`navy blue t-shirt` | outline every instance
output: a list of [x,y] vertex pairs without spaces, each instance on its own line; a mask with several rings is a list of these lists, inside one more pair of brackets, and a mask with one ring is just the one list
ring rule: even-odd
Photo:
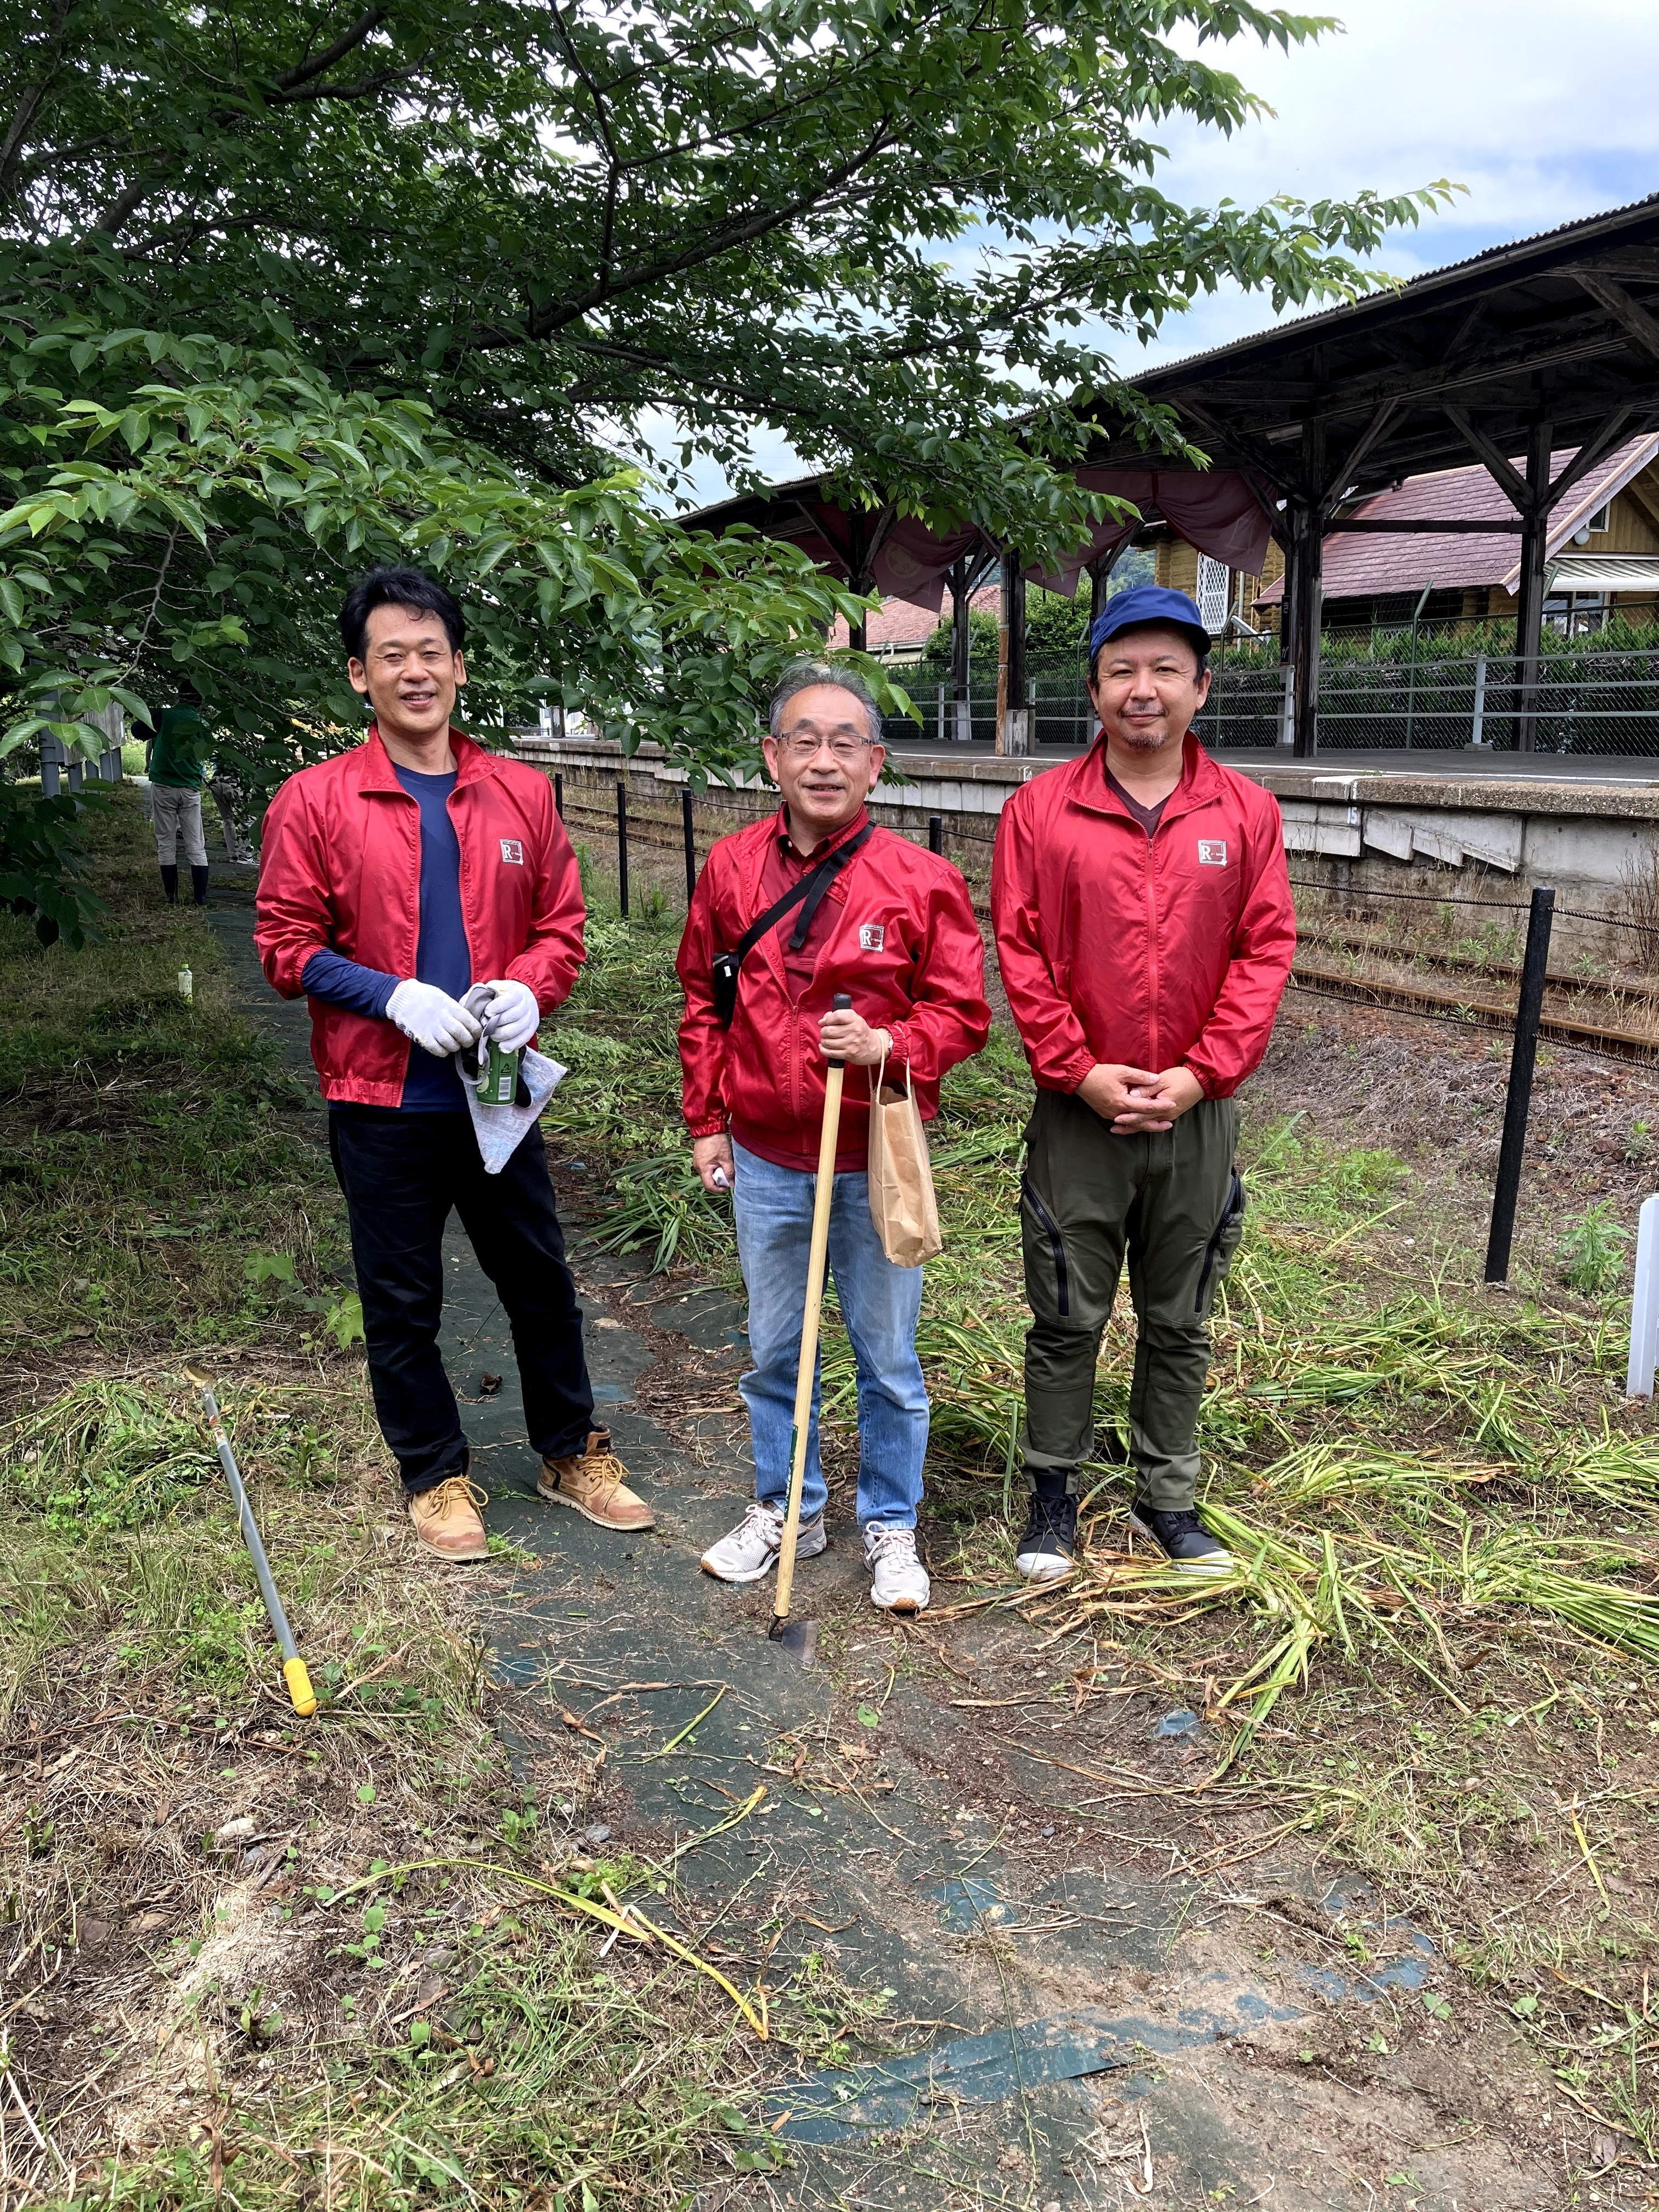
[[[433,775],[396,765],[394,774],[420,807],[419,922],[416,977],[461,1000],[473,981],[459,894],[459,846],[447,803],[457,781],[455,772]],[[386,1006],[400,979],[366,966],[333,951],[319,951],[307,960],[301,981],[307,994],[372,1018],[386,1018]],[[413,1044],[401,1104],[402,1110],[465,1110],[465,1093],[452,1060],[436,1058]]]

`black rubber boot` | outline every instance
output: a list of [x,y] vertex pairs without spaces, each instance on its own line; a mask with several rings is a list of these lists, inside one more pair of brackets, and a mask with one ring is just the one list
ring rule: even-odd
[[170,904],[176,904],[178,900],[179,883],[179,870],[177,865],[170,866],[163,864],[160,866],[160,874],[167,902]]
[[192,902],[196,906],[204,906],[207,902],[209,870],[206,866],[198,866],[192,865],[191,868]]

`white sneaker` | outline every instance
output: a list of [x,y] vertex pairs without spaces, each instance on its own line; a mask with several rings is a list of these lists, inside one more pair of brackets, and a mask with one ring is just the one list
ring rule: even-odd
[[[775,1565],[781,1548],[785,1516],[782,1510],[758,1500],[750,1504],[741,1524],[710,1547],[701,1558],[702,1570],[725,1583],[746,1583],[759,1580]],[[820,1555],[828,1547],[822,1512],[812,1522],[804,1522],[799,1529],[796,1556],[799,1560]]]
[[865,1526],[864,1537],[864,1562],[872,1573],[872,1602],[878,1608],[908,1613],[920,1613],[928,1606],[931,1592],[929,1578],[918,1557],[915,1529],[872,1522]]

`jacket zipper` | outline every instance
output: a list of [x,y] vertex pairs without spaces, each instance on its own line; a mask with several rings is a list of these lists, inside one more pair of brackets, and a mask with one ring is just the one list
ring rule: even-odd
[[1227,1200],[1222,1213],[1207,1243],[1195,1296],[1194,1315],[1201,1315],[1206,1291],[1218,1257],[1221,1241],[1229,1225],[1243,1210],[1243,1198],[1242,1180],[1235,1169],[1231,1173]]
[[1057,1311],[1061,1317],[1069,1317],[1069,1279],[1062,1237],[1057,1223],[1028,1178],[1024,1186],[1026,1197],[1050,1241],[1056,1277]]
[[[1161,1052],[1158,1010],[1160,989],[1158,918],[1154,866],[1155,840],[1170,818],[1167,812],[1161,816],[1156,829],[1144,836],[1143,875],[1147,936],[1148,1015],[1148,1059],[1154,1072],[1158,1071]],[[1206,799],[1182,810],[1175,818],[1182,820],[1212,802]]]
[[1149,1066],[1156,1073],[1161,1066],[1158,1012],[1160,981],[1158,915],[1155,876],[1155,844],[1156,830],[1146,838],[1143,860],[1148,939],[1149,1023]]

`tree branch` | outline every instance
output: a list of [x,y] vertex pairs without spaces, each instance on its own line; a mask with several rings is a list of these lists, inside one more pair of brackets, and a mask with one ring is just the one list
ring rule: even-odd
[[403,68],[388,68],[360,79],[350,84],[324,84],[302,87],[289,92],[273,93],[267,96],[267,104],[274,108],[307,100],[349,100],[368,97],[392,85],[416,81],[421,75],[424,64]]
[[275,89],[281,93],[290,93],[321,75],[362,43],[390,12],[390,0],[374,0],[357,21],[320,53],[296,65],[276,79]]
[[598,271],[601,295],[607,286],[614,246],[615,217],[620,185],[621,167],[605,105],[579,55],[566,27],[562,9],[555,3],[550,15],[571,70],[586,91],[606,159],[607,179]]
[[161,183],[166,166],[159,163],[150,173],[129,184],[106,209],[97,216],[91,227],[93,230],[116,236],[141,204]]
[[50,92],[61,57],[64,30],[76,0],[58,0],[50,33],[50,54],[37,82],[23,88],[0,149],[0,198],[5,196],[27,132]]
[[531,336],[543,339],[562,331],[613,299],[704,264],[736,248],[789,225],[823,204],[832,192],[845,186],[891,142],[885,119],[875,135],[844,163],[823,175],[809,189],[778,206],[756,211],[744,221],[727,225],[653,263],[635,265],[613,284],[591,286],[583,295],[553,312],[545,311],[532,318],[528,328]]

